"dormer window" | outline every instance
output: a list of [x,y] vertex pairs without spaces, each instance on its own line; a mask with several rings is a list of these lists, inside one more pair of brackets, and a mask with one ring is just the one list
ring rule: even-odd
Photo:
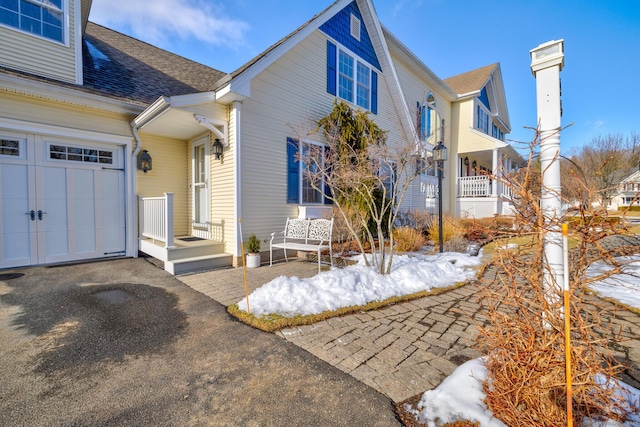
[[64,34],[63,25],[64,19],[63,0],[0,0],[0,24],[19,29],[26,32],[59,42],[64,42]]

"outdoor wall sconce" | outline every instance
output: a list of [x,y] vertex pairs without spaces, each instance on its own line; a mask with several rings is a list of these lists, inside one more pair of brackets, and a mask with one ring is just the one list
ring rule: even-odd
[[468,157],[465,157],[464,160],[464,165],[467,166],[469,165],[469,161]]
[[147,150],[142,150],[142,152],[138,154],[137,161],[137,168],[138,170],[142,170],[146,175],[147,171],[152,170],[152,159]]
[[212,150],[214,157],[215,160],[220,160],[223,155],[224,149],[224,148],[220,140],[221,139],[216,138],[212,146]]
[[477,167],[477,161],[474,160],[472,164],[473,169],[476,169]]

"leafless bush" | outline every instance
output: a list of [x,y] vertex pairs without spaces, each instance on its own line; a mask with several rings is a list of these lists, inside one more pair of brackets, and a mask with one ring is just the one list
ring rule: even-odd
[[405,226],[397,228],[394,232],[396,249],[397,252],[415,252],[421,250],[428,241],[422,233],[414,228]]
[[[487,306],[488,325],[481,329],[478,342],[485,354],[488,377],[484,384],[487,405],[497,417],[510,426],[555,426],[567,424],[567,387],[565,379],[565,337],[562,293],[546,282],[544,274],[549,272],[542,239],[549,228],[539,204],[539,197],[530,190],[541,182],[529,163],[529,169],[520,172],[521,181],[513,187],[517,202],[517,230],[532,230],[518,249],[500,249],[496,250],[497,277],[487,278],[481,299]],[[604,237],[617,232],[615,222],[608,228],[581,227],[571,236],[580,242],[571,257],[570,290],[570,341],[573,420],[574,425],[581,426],[585,418],[623,420],[632,409],[627,404],[616,384],[610,380],[618,374],[622,367],[612,356],[608,347],[620,339],[611,323],[613,314],[585,303],[587,283],[586,268],[594,258],[611,259],[611,253],[601,242]],[[581,217],[586,218],[593,214],[582,210]]]

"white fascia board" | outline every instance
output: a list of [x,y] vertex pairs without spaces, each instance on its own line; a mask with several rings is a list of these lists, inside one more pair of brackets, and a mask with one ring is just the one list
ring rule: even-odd
[[170,103],[171,107],[179,108],[188,106],[197,105],[214,102],[216,101],[216,92],[212,91],[202,92],[191,94],[172,96],[170,99]]
[[121,145],[131,145],[132,140],[132,136],[119,135],[59,126],[27,121],[4,118],[0,118],[0,128],[8,129],[13,131],[43,134],[53,136],[68,138],[81,139],[96,142],[106,142]]
[[132,123],[137,129],[141,129],[152,121],[166,112],[171,106],[170,98],[162,96],[149,106],[141,113],[133,119]]
[[448,95],[445,99],[451,102],[457,99],[457,94],[421,60],[400,41],[397,37],[381,24],[381,28],[384,30],[385,38],[389,38],[392,42],[402,54],[406,55],[408,59],[415,63],[419,70],[425,74],[437,84],[442,91]]
[[[247,89],[251,80],[281,57],[292,48],[315,31],[323,24],[335,15],[339,11],[349,4],[352,0],[340,0],[335,3],[322,14],[317,16],[311,21],[307,23],[305,27],[301,29],[284,41],[279,45],[264,55],[237,76],[233,78],[225,88],[225,94],[232,92],[244,95],[249,98],[250,94]],[[220,100],[224,94],[219,97]]]
[[133,114],[139,114],[144,108],[143,104],[118,100],[108,97],[82,91],[71,88],[10,75],[0,74],[0,91],[4,91],[68,104],[98,110],[116,113]]
[[[394,64],[380,23],[375,14],[375,10],[370,0],[357,0],[357,4],[365,22],[369,21],[370,25],[374,26],[373,31],[368,32],[381,62],[382,71],[389,86],[394,105],[399,114],[402,128],[408,141],[412,141],[417,143],[417,134],[409,108],[400,85],[400,81]],[[380,56],[379,48],[382,51]]]
[[250,81],[245,82],[242,86],[232,81],[216,91],[216,100],[222,103],[229,104],[238,101],[242,101],[250,96]]

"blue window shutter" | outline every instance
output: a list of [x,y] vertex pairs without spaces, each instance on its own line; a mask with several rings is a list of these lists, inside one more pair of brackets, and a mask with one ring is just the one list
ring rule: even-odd
[[372,71],[371,80],[371,111],[373,114],[377,114],[378,104],[378,76],[376,72]]
[[431,115],[432,110],[429,106],[426,110],[425,114],[426,116],[426,123],[425,136],[427,136],[428,137],[431,133],[431,126],[432,128],[431,119]]
[[300,182],[299,178],[300,168],[299,162],[296,158],[298,151],[298,141],[291,138],[287,138],[287,203],[299,203],[299,188]]
[[426,121],[431,119],[430,118],[430,113],[428,117],[427,114],[427,109],[423,104],[421,107],[421,113],[420,134],[420,139],[423,140],[428,136],[428,130],[426,125]]
[[336,45],[328,40],[327,42],[327,92],[335,96],[337,92],[337,54]]

